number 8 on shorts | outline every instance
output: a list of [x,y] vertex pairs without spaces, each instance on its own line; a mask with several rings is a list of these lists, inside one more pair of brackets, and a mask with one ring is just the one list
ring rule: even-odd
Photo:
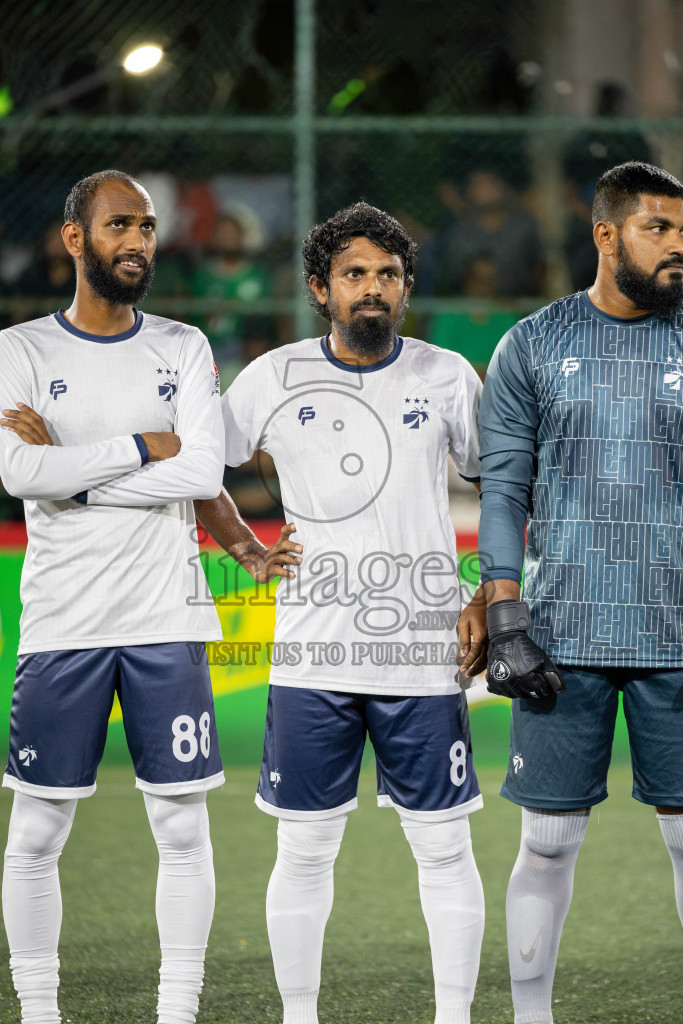
[[204,758],[208,759],[210,752],[210,717],[208,712],[204,711],[199,720],[199,729],[200,737],[198,742],[196,735],[196,724],[193,718],[187,714],[177,716],[172,723],[171,729],[174,737],[172,747],[173,753],[177,760],[185,763],[194,760],[200,750]]

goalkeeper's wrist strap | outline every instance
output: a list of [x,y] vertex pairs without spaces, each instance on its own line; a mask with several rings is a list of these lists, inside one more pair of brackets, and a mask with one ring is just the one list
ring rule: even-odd
[[501,634],[513,632],[526,631],[531,625],[530,613],[528,605],[525,601],[502,600],[491,605],[487,610],[487,621],[489,637],[493,638]]

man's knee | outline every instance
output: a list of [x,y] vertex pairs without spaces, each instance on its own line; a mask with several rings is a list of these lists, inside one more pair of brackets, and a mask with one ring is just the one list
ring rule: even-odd
[[529,855],[533,858],[539,858],[541,862],[552,862],[559,867],[565,860],[575,858],[584,836],[590,811],[586,808],[569,811],[532,810],[524,807],[523,812],[521,847],[520,853]]
[[61,800],[49,800],[30,796],[16,792],[14,798],[5,857],[7,859],[17,856],[34,858],[53,857],[60,854],[69,835],[77,803],[77,799]]
[[312,875],[320,872],[324,873],[332,868],[340,848],[346,822],[346,815],[341,815],[333,818],[316,821],[303,821],[280,819],[278,823],[278,848],[277,863],[280,868],[296,874]]
[[206,794],[202,792],[175,797],[161,797],[146,792],[144,796],[145,804],[151,828],[160,853],[169,852],[184,854],[210,847],[209,819],[206,803]]
[[472,851],[469,821],[467,816],[446,821],[430,822],[418,822],[407,817],[401,819],[402,826],[418,866],[424,868],[454,864],[460,861]]

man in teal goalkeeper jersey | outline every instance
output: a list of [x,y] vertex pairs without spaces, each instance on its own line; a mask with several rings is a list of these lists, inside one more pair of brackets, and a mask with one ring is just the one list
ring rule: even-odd
[[[629,729],[636,799],[655,806],[673,865],[678,912],[683,921],[683,390],[683,185],[661,169],[635,161],[611,169],[598,181],[593,207],[594,237],[600,258],[596,281],[589,290],[560,299],[517,324],[500,342],[489,369],[481,406],[482,512],[479,552],[487,588],[490,645],[487,680],[491,691],[513,698],[510,759],[502,794],[523,807],[521,849],[508,889],[508,941],[516,1024],[550,1024],[553,980],[561,933],[570,902],[575,861],[586,830],[590,808],[604,799],[620,690]],[[519,600],[526,526],[525,603]]]

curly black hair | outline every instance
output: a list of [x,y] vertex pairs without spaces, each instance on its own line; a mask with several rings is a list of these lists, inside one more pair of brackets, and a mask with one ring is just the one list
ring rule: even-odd
[[592,217],[594,225],[601,221],[611,222],[621,229],[625,220],[638,209],[641,195],[662,196],[673,198],[683,198],[683,184],[670,174],[657,166],[639,161],[631,161],[616,166],[605,172],[597,182],[592,209]]
[[[302,274],[307,285],[313,275],[329,289],[330,266],[333,258],[345,249],[353,238],[365,237],[379,248],[390,254],[399,256],[402,262],[406,284],[412,287],[417,256],[417,244],[395,218],[363,201],[360,201],[340,211],[326,221],[313,227],[303,242],[302,251],[304,269]],[[329,308],[318,301],[308,286],[305,291],[309,302],[321,316],[330,321]]]
[[84,228],[89,227],[92,202],[97,192],[102,185],[113,180],[135,187],[140,186],[140,182],[130,175],[124,172],[112,169],[108,169],[95,173],[80,180],[72,187],[65,201],[64,218],[65,223],[72,222]]

